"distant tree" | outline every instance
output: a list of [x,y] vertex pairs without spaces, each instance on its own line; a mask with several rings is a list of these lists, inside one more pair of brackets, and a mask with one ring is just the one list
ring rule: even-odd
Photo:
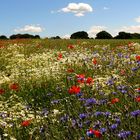
[[113,37],[116,39],[132,39],[132,34],[130,33],[123,32],[119,32],[117,36]]
[[80,32],[76,32],[71,35],[70,39],[89,39],[88,34],[87,32],[83,31],[78,31]]
[[41,37],[39,35],[35,35],[34,37],[34,35],[26,34],[15,34],[17,35],[12,35],[11,34],[10,39],[39,39]]
[[52,37],[49,39],[62,39],[58,36],[54,36],[56,37]]
[[40,36],[39,35],[35,35],[34,38],[35,39],[40,39]]
[[5,35],[1,35],[0,38],[0,40],[8,39]]
[[112,39],[113,38],[111,34],[105,31],[102,31],[96,34],[96,38],[94,39]]
[[140,39],[140,34],[138,33],[133,33],[132,35],[131,33],[132,39]]

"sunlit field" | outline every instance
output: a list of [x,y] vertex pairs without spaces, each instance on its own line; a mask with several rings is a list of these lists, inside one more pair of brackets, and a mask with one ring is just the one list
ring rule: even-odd
[[57,40],[41,39],[39,40],[22,40],[0,41],[0,140],[93,140],[139,140],[140,138],[140,40]]

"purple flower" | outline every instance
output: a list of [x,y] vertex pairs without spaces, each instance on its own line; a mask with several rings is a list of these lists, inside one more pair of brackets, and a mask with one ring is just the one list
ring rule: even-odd
[[119,124],[112,124],[110,128],[112,130],[113,130],[117,129],[118,125]]
[[64,116],[60,118],[60,120],[62,123],[67,122],[69,117],[67,117],[69,116],[65,114]]
[[120,91],[124,94],[127,93],[127,90],[122,90]]
[[93,114],[96,116],[96,117],[104,114],[103,113],[103,112],[98,111]]
[[45,107],[44,109],[42,109],[41,115],[46,116],[47,116],[49,112],[48,111]]
[[87,116],[87,114],[85,113],[83,113],[79,115],[80,120],[81,119],[85,119]]
[[137,140],[140,140],[140,134],[137,135]]
[[136,70],[139,68],[135,67],[130,70],[134,71],[138,71]]
[[122,139],[126,138],[133,133],[130,131],[121,131],[117,136]]
[[86,100],[85,106],[88,106],[96,104],[96,100],[94,98],[90,98]]
[[140,110],[135,110],[137,111],[130,112],[131,116],[136,117],[139,115],[140,115]]
[[102,134],[106,132],[108,130],[105,128],[101,128],[100,131]]
[[112,114],[110,112],[106,112],[103,114],[107,117]]
[[88,120],[85,122],[83,123],[86,124],[88,126],[92,123],[90,122],[92,121]]
[[61,101],[59,100],[60,99],[51,101],[51,104],[57,104]]
[[121,122],[122,121],[118,118],[114,120],[117,122],[115,123],[120,124]]

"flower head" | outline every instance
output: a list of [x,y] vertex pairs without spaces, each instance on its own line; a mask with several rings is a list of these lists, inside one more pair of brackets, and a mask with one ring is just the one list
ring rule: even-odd
[[9,88],[12,90],[17,91],[19,90],[19,84],[17,83],[12,83],[14,84],[10,84]]
[[21,125],[21,126],[26,127],[30,125],[31,124],[31,120],[26,120],[22,122]]
[[4,89],[0,89],[0,95],[1,95],[5,93]]
[[90,85],[91,84],[93,83],[93,79],[90,77],[89,76],[86,80],[86,83]]
[[111,100],[111,104],[114,104],[119,102],[120,101],[119,98],[114,98]]
[[68,90],[69,94],[77,94],[81,91],[80,87],[76,86],[72,86],[69,90],[69,92]]

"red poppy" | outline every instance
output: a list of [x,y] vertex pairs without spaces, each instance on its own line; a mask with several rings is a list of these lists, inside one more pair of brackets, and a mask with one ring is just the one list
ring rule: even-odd
[[57,57],[58,60],[62,59],[63,56],[60,52],[58,55],[58,59]]
[[0,89],[0,95],[1,95],[5,93],[4,89]]
[[26,120],[22,122],[21,125],[21,126],[26,127],[30,125],[31,123],[31,121],[30,120]]
[[136,100],[136,102],[140,102],[140,97],[138,97],[134,100]]
[[140,61],[140,55],[137,55],[136,58],[137,61]]
[[102,136],[100,131],[96,130],[93,130],[94,135],[98,138],[100,138]]
[[125,70],[122,69],[120,72],[121,75],[125,75]]
[[15,83],[11,84],[10,84],[9,88],[12,90],[18,91],[19,89],[19,84]]
[[94,65],[98,64],[97,63],[97,61],[95,57],[92,62],[93,62]]
[[90,127],[89,131],[94,134],[97,138],[100,138],[102,136],[100,131],[96,130],[94,130],[91,128]]
[[115,98],[111,100],[111,103],[114,104],[118,102],[119,102],[119,98]]
[[74,72],[74,70],[72,69],[68,69],[67,72],[70,73]]
[[72,45],[68,45],[67,48],[72,49],[75,47]]
[[93,83],[93,79],[90,77],[89,76],[86,80],[86,83],[90,85],[91,84]]
[[84,83],[85,77],[85,75],[84,74],[80,74],[76,76],[77,78],[77,82],[80,83]]
[[69,92],[68,90],[69,94],[77,94],[81,91],[80,87],[76,86],[72,86],[69,90]]

